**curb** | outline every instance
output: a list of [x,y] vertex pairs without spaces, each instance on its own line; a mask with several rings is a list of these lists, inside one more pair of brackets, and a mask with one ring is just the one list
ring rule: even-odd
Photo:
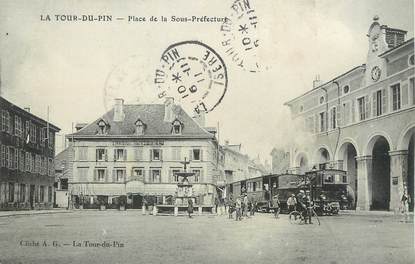
[[14,213],[1,215],[0,213],[0,218],[2,217],[6,217],[23,216],[30,216],[39,215],[50,214],[69,213],[73,213],[73,211],[69,211],[70,210],[66,211],[54,211],[40,212],[32,213],[34,212],[24,213]]

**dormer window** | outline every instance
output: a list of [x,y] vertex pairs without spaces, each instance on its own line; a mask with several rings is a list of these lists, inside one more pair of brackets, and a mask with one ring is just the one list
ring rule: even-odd
[[177,119],[175,119],[172,124],[172,134],[176,135],[180,135],[182,132],[183,124]]
[[98,122],[99,131],[98,129],[98,134],[103,135],[107,134],[109,125],[102,119]]
[[144,133],[146,128],[146,124],[140,119],[139,119],[135,122],[136,130],[136,135],[144,135]]

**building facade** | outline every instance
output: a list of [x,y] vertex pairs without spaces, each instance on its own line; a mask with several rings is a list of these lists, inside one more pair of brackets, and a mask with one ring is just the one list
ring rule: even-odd
[[0,210],[33,209],[47,209],[53,207],[54,177],[55,133],[59,131],[59,128],[36,116],[30,113],[28,109],[22,109],[8,101],[4,98],[0,96]]
[[323,84],[318,79],[314,82],[313,89],[285,104],[290,108],[294,122],[300,121],[303,125],[303,129],[308,132],[308,143],[301,146],[294,146],[290,152],[290,170],[297,173],[303,173],[314,166],[322,168],[329,167],[346,170],[348,174],[349,192],[355,200],[356,208],[363,210],[393,210],[399,207],[401,197],[405,189],[414,197],[414,144],[415,122],[414,53],[414,38],[405,41],[405,31],[379,24],[379,19],[376,15],[368,31],[368,52],[365,64],[356,67]]
[[127,207],[141,208],[144,199],[149,205],[173,205],[177,189],[177,184],[180,180],[175,173],[184,171],[184,160],[191,162],[187,166],[187,170],[196,174],[188,179],[193,185],[193,194],[196,198],[196,205],[212,206],[216,195],[216,184],[221,177],[218,167],[218,145],[215,135],[215,131],[209,131],[199,124],[169,98],[165,104],[139,105],[125,105],[122,99],[117,99],[114,108],[95,121],[83,127],[67,137],[69,141],[73,156],[70,166],[73,170],[68,173],[69,194],[72,198],[71,203],[76,206],[82,203],[84,207],[92,207],[103,203],[109,207],[113,206],[121,196],[127,196]]
[[277,148],[273,148],[270,154],[272,159],[271,163],[272,167],[272,173],[277,174],[285,173],[289,168],[290,164],[290,154],[289,152],[282,149]]
[[55,191],[55,197],[54,206],[61,208],[67,208],[69,204],[68,185],[68,177],[71,170],[70,165],[70,159],[71,155],[70,154],[74,151],[70,147],[66,148],[55,156],[55,185],[54,183]]

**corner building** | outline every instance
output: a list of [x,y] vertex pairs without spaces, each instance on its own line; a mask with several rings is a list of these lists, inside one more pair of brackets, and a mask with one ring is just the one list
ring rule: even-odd
[[54,195],[54,167],[55,145],[55,134],[61,129],[30,113],[30,110],[21,108],[10,102],[4,98],[0,96],[0,210],[43,209],[49,209],[53,207]]
[[354,199],[355,206],[362,210],[394,210],[398,208],[405,187],[414,198],[414,150],[415,116],[414,59],[414,38],[405,41],[406,31],[379,24],[379,19],[376,15],[368,31],[368,52],[365,64],[357,66],[325,83],[321,84],[319,80],[314,81],[313,89],[285,104],[290,108],[293,120],[302,124],[304,131],[309,134],[309,144],[293,147],[290,153],[290,168],[292,172],[303,173],[315,166],[322,168],[327,167],[347,170],[349,185],[349,193]]
[[84,208],[92,208],[103,202],[109,207],[115,205],[119,196],[127,196],[127,208],[141,208],[144,197],[149,205],[172,205],[177,191],[177,184],[180,179],[176,176],[177,172],[183,171],[184,166],[181,162],[185,160],[190,162],[187,166],[187,170],[196,174],[188,179],[193,185],[193,194],[196,198],[196,205],[212,207],[216,192],[216,184],[221,174],[218,168],[218,145],[215,135],[215,129],[205,128],[188,115],[180,106],[174,104],[172,99],[168,99],[165,104],[150,104],[130,105],[124,104],[122,99],[117,99],[114,108],[90,124],[78,127],[78,131],[68,136],[70,143],[70,158],[72,171],[68,174],[69,194],[72,198],[72,204],[83,203]]

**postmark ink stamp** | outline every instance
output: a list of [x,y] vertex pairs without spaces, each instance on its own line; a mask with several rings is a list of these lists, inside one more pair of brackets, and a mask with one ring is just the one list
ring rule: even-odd
[[220,30],[223,36],[221,44],[227,57],[228,57],[241,69],[250,72],[256,72],[260,71],[260,66],[258,60],[258,47],[261,45],[258,37],[258,24],[259,26],[258,18],[251,0],[235,0],[231,6],[231,14],[222,24]]
[[159,99],[167,97],[172,97],[182,105],[187,110],[197,114],[201,112],[207,113],[213,110],[221,101],[226,93],[228,82],[227,71],[226,66],[223,60],[217,52],[207,45],[199,41],[185,41],[170,45],[162,54],[160,60],[160,64],[155,73],[154,82],[157,88],[157,94]]

